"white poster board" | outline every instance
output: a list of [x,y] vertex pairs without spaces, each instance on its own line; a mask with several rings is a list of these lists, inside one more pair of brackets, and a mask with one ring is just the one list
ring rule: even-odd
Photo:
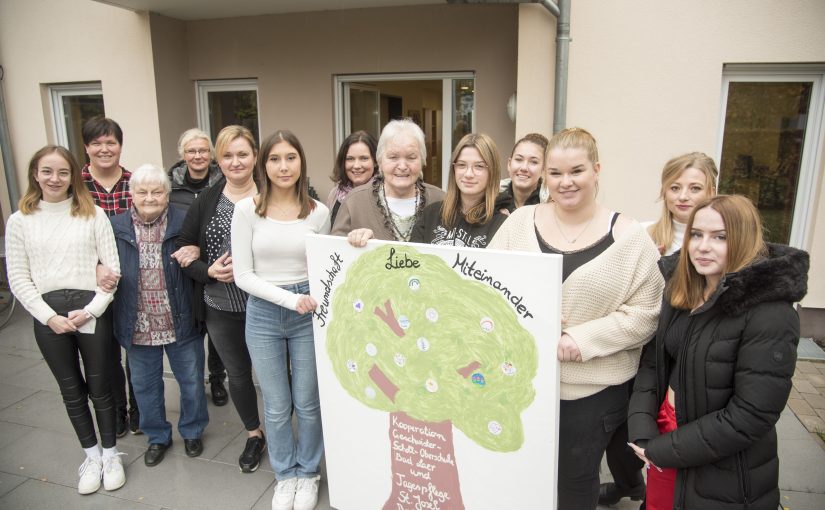
[[330,503],[337,510],[487,509],[556,508],[556,483],[559,373],[555,347],[560,334],[561,256],[375,241],[358,250],[339,237],[309,236],[307,242],[310,289],[319,304],[313,318]]

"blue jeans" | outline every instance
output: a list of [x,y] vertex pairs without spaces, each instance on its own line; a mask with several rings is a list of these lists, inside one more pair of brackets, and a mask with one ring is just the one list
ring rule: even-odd
[[180,343],[176,342],[160,346],[150,346],[132,345],[128,350],[128,361],[132,375],[132,381],[140,415],[140,428],[147,436],[149,444],[167,444],[171,439],[172,426],[166,419],[163,373],[163,353],[166,352],[174,376],[180,386],[180,415],[178,423],[178,430],[183,439],[196,439],[201,437],[209,420],[204,385],[204,348],[202,339]]
[[[306,478],[316,476],[319,472],[319,464],[324,451],[316,366],[312,318],[312,313],[301,315],[296,312],[250,295],[247,305],[246,340],[250,356],[263,393],[265,424],[270,461],[278,480],[284,480],[295,477]],[[294,293],[308,294],[309,289],[307,281],[282,287]],[[297,439],[293,436],[292,421],[293,404],[297,419]],[[290,386],[289,372],[291,368],[292,377]]]

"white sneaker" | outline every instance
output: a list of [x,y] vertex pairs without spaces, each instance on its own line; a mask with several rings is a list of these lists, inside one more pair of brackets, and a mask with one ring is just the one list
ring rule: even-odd
[[124,469],[120,456],[126,453],[119,453],[115,456],[107,457],[103,457],[103,485],[106,491],[113,491],[122,487],[126,481]]
[[314,510],[317,504],[320,475],[310,478],[299,478],[297,484],[296,492],[294,502],[294,510]]
[[80,478],[78,484],[78,492],[83,495],[95,493],[100,488],[102,475],[102,459],[99,457],[87,457],[85,461],[81,465],[78,470],[78,474]]
[[281,481],[279,481],[275,487],[272,502],[272,510],[293,510],[293,506],[296,494],[296,490],[298,479],[294,477]]

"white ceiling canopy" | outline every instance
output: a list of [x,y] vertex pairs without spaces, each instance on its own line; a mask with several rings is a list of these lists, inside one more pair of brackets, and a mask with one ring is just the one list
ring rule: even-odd
[[447,0],[235,0],[231,1],[223,0],[94,0],[99,2],[135,11],[146,11],[181,20],[194,20],[236,17],[286,13],[363,8],[408,6],[412,5],[445,4]]

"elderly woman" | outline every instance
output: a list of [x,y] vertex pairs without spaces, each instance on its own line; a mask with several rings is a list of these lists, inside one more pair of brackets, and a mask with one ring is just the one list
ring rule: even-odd
[[164,351],[180,388],[180,415],[177,429],[183,438],[186,455],[198,457],[204,451],[201,437],[208,420],[204,387],[204,352],[202,338],[192,319],[192,283],[171,256],[185,215],[177,209],[168,207],[171,184],[165,171],[153,165],[143,165],[133,172],[129,183],[134,205],[131,210],[111,218],[121,265],[122,275],[114,303],[114,329],[116,338],[127,352],[136,397],[140,413],[140,428],[148,437],[149,447],[144,456],[145,465],[152,467],[161,462],[172,443],[172,426],[166,419],[163,374],[163,357]]
[[[181,136],[178,143],[178,151],[182,159],[170,168],[169,173],[171,184],[170,205],[180,209],[185,213],[198,195],[221,180],[223,176],[220,168],[214,158],[214,151],[211,140],[205,132],[197,128],[192,128],[185,131]],[[216,406],[222,406],[228,404],[228,394],[224,385],[226,377],[225,367],[217,351],[211,338],[209,338],[207,363],[212,400]],[[189,258],[193,260],[199,256],[199,251],[192,251]],[[191,250],[198,250],[193,245]]]
[[426,160],[426,150],[424,133],[411,119],[392,120],[383,128],[377,147],[377,157],[379,164],[379,176],[371,182],[355,188],[341,205],[332,230],[332,235],[347,236],[351,244],[363,247],[370,238],[385,240],[409,241],[414,227],[426,205],[443,199],[445,195],[441,189],[423,182],[420,176]]
[[331,177],[335,184],[326,201],[326,205],[331,212],[330,222],[334,223],[339,208],[342,202],[353,189],[372,180],[376,172],[376,140],[370,133],[363,131],[357,131],[350,134],[344,141],[339,149]]

